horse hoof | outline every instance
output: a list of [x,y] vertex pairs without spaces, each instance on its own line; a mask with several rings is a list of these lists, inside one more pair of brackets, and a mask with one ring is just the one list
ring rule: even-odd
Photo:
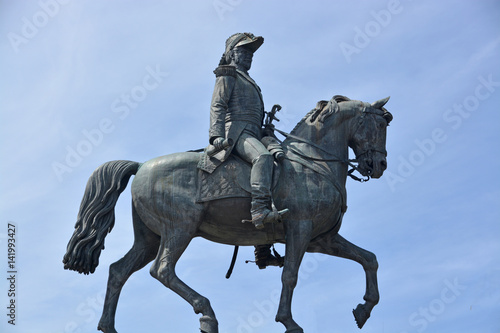
[[200,327],[201,333],[218,333],[218,324],[217,320],[211,317],[207,316],[202,316],[200,319]]
[[113,327],[106,327],[106,325],[99,324],[97,328],[98,331],[101,331],[105,333],[117,333],[116,329]]
[[286,330],[285,333],[304,333],[303,329],[301,328],[292,328],[294,329]]
[[358,304],[358,306],[353,310],[353,314],[358,327],[361,329],[363,327],[367,320],[370,316],[370,312],[366,310],[365,305],[363,304]]

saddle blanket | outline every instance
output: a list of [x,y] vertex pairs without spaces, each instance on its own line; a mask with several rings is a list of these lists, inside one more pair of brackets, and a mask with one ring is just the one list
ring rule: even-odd
[[[235,155],[230,155],[226,160],[211,173],[199,169],[199,178],[197,194],[197,202],[206,202],[219,199],[228,198],[251,198],[251,190],[250,179],[251,165]],[[276,186],[279,175],[279,167],[275,162],[273,173],[273,188]]]

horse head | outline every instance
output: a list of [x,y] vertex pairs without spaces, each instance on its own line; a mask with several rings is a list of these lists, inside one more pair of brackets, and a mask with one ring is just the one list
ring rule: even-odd
[[354,152],[358,163],[357,170],[364,176],[376,178],[380,178],[387,167],[386,153],[386,129],[392,119],[392,115],[383,107],[389,99],[389,97],[377,101],[371,104],[355,100],[351,100],[344,96],[336,95],[329,101],[320,101],[316,107],[308,115],[309,123],[317,126],[308,126],[313,132],[309,134],[309,137],[316,137],[324,141],[323,146],[328,142],[341,142],[339,135],[347,138],[347,144]]
[[387,167],[386,153],[386,130],[393,116],[383,107],[390,98],[382,99],[371,104],[355,100],[351,100],[345,96],[335,95],[330,101],[322,100],[318,102],[316,107],[307,114],[296,126],[291,133],[293,138],[289,141],[303,142],[302,149],[310,153],[315,147],[319,147],[318,153],[325,152],[325,156],[311,159],[318,161],[335,161],[331,157],[336,156],[339,161],[347,161],[348,146],[354,151],[358,164],[356,168],[364,177],[380,178]]
[[392,119],[392,115],[383,107],[390,98],[387,98],[379,100],[371,104],[357,101],[352,101],[356,110],[355,115],[350,122],[351,133],[348,144],[355,153],[358,164],[357,170],[364,176],[368,176],[374,178],[380,178],[387,167],[386,134],[387,127]]

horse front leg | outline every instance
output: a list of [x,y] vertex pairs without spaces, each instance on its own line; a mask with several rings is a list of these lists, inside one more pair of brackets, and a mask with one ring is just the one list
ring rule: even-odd
[[362,328],[365,323],[370,316],[372,310],[379,301],[379,295],[377,279],[377,275],[378,263],[376,257],[373,253],[363,249],[351,243],[338,234],[331,232],[311,242],[307,252],[318,252],[356,261],[361,264],[365,272],[366,278],[366,289],[364,297],[365,303],[359,304],[353,311],[355,319],[359,328]]
[[298,271],[302,260],[310,241],[312,229],[312,221],[290,221],[285,224],[286,230],[286,252],[282,277],[282,291],[276,321],[282,323],[287,329],[285,333],[303,333],[302,328],[293,320],[292,316],[291,307],[293,292],[298,280]]

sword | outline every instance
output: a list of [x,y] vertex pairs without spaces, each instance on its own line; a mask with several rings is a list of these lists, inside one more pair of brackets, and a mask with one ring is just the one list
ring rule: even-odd
[[272,110],[269,112],[265,112],[267,116],[265,121],[264,126],[267,127],[271,126],[272,128],[272,121],[275,120],[279,122],[280,120],[276,117],[276,113],[280,111],[281,110],[281,106],[279,104],[275,104],[274,106],[273,104]]

